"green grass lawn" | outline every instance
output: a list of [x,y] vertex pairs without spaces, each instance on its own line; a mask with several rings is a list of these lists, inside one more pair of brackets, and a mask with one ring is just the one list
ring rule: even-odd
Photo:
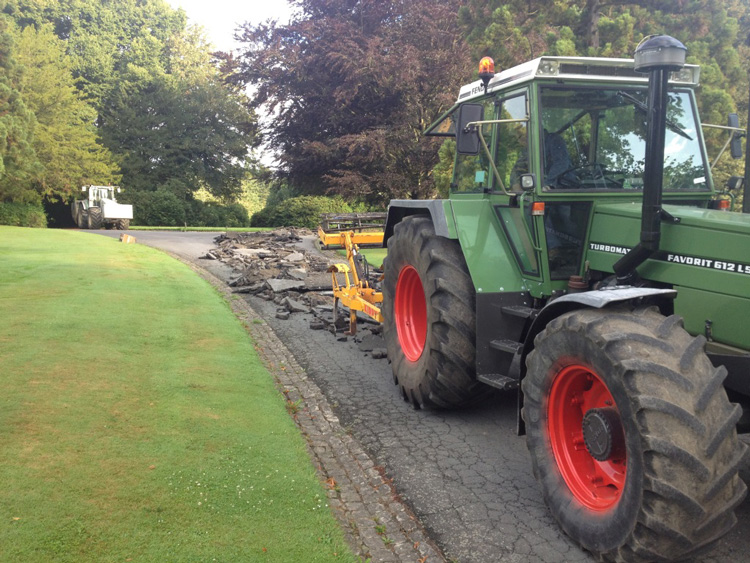
[[[365,256],[366,259],[370,265],[376,268],[381,268],[383,261],[387,254],[387,248],[367,247],[364,248],[360,248],[360,253]],[[342,249],[338,249],[337,252],[345,258],[346,256],[346,251]]]
[[0,558],[4,561],[53,562],[106,561],[168,562],[195,561],[355,561],[333,517],[298,430],[285,409],[284,400],[258,358],[246,332],[216,291],[186,266],[153,249],[82,232],[0,227],[0,514]]

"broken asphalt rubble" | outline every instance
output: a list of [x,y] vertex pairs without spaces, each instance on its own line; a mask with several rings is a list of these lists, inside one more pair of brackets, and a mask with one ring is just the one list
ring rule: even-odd
[[[329,251],[330,257],[318,249],[316,235],[309,229],[282,228],[271,231],[245,233],[227,232],[215,238],[216,246],[200,259],[218,260],[232,267],[237,276],[228,282],[235,293],[248,293],[278,304],[276,317],[286,321],[292,314],[307,313],[312,315],[309,326],[313,330],[327,330],[336,336],[339,341],[349,340],[344,333],[349,327],[349,311],[339,305],[338,314],[334,316],[331,276],[326,270],[333,262],[345,262],[346,258]],[[358,318],[358,330],[354,338],[361,350],[375,358],[386,358],[386,353],[381,335],[383,326],[360,314]],[[371,274],[370,284],[377,284],[376,277]]]

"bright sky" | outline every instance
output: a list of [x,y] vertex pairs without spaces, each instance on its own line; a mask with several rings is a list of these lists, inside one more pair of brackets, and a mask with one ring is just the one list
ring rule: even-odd
[[167,0],[169,4],[175,8],[183,8],[188,16],[190,24],[198,24],[205,28],[209,38],[217,50],[227,51],[237,47],[233,39],[236,28],[247,21],[257,24],[270,19],[275,19],[283,23],[287,22],[291,13],[291,8],[285,0]]

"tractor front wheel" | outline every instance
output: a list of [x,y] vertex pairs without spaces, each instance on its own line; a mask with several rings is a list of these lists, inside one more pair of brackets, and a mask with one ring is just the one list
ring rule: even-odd
[[737,438],[735,425],[741,414],[740,407],[729,402],[722,384],[727,370],[713,367],[704,351],[705,338],[693,338],[683,329],[681,317],[664,317],[653,307],[633,310],[582,310],[570,312],[551,322],[536,338],[534,350],[527,359],[528,372],[522,384],[527,437],[534,473],[541,485],[547,505],[565,532],[584,548],[607,560],[632,562],[687,558],[714,543],[736,523],[733,510],[746,495],[746,487],[737,474],[746,448]]
[[129,219],[118,219],[116,223],[116,228],[119,230],[125,230],[129,229],[129,223],[130,223]]
[[103,217],[101,209],[97,207],[89,207],[88,212],[88,229],[101,229],[103,222]]
[[424,216],[409,216],[395,226],[393,235],[388,242],[388,255],[384,263],[384,323],[383,332],[395,382],[400,388],[403,398],[411,403],[415,408],[432,407],[448,408],[462,406],[474,401],[488,389],[475,378],[475,291],[459,242],[436,235],[431,220]]

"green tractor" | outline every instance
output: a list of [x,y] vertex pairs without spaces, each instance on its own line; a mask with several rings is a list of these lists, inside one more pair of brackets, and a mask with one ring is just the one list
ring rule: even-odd
[[747,493],[738,473],[747,449],[736,434],[745,405],[750,405],[750,331],[741,328],[750,316],[750,215],[720,210],[695,101],[700,68],[685,64],[685,47],[671,37],[659,36],[642,41],[633,60],[562,57],[543,57],[496,74],[484,58],[479,81],[462,87],[456,104],[427,130],[427,134],[455,137],[456,154],[450,200],[396,201],[390,203],[385,231],[384,334],[395,382],[404,398],[416,407],[452,408],[471,404],[493,389],[517,390],[519,433],[525,433],[533,468],[549,509],[567,534],[583,547],[606,561],[680,560],[707,549],[736,523],[735,510]]

